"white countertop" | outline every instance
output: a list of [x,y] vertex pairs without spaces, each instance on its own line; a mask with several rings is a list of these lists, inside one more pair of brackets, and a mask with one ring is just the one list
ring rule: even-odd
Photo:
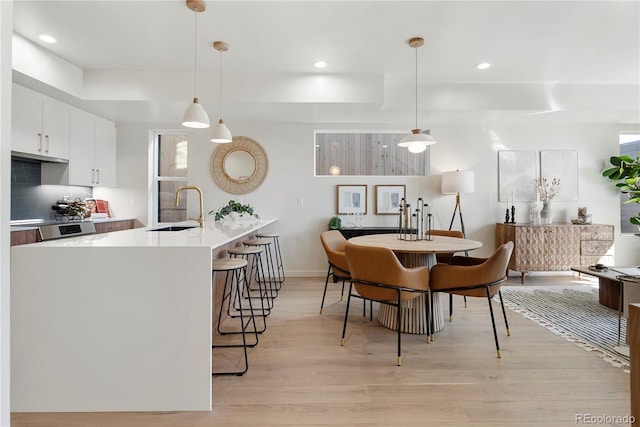
[[[107,233],[88,235],[47,241],[17,246],[13,248],[40,247],[184,247],[209,247],[213,249],[230,242],[244,235],[249,234],[277,221],[277,219],[256,219],[254,220],[240,220],[220,222],[206,222],[204,228],[200,228],[195,221],[189,221],[172,224],[165,224],[142,228]],[[179,231],[152,231],[152,230],[166,227],[172,225],[191,225],[196,227]]]

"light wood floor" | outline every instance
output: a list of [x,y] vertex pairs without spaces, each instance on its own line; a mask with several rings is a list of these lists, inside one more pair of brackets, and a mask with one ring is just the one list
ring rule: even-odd
[[[339,286],[331,283],[323,315],[318,314],[324,280],[288,278],[257,347],[251,350],[249,372],[242,377],[214,377],[213,408],[212,412],[12,414],[12,426],[62,427],[99,426],[156,426],[160,427],[235,426],[461,426],[574,426],[579,414],[626,416],[630,410],[629,373],[582,349],[513,312],[508,312],[512,335],[506,338],[501,317],[497,317],[503,358],[496,357],[486,300],[469,298],[469,308],[465,309],[461,298],[455,298],[454,321],[437,334],[434,343],[427,344],[423,336],[403,335],[403,366],[395,366],[395,333],[380,326],[362,323],[360,300],[355,300],[347,330],[345,347],[339,346],[345,302],[339,302]],[[577,280],[565,277],[527,278],[527,285],[567,283]],[[216,350],[216,363],[230,362],[222,353],[235,350]],[[519,285],[519,277],[513,277],[509,284]]]

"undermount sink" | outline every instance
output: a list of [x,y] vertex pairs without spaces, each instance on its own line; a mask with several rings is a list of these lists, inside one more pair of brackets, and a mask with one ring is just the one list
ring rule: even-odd
[[155,229],[147,230],[148,231],[181,231],[187,229],[196,228],[196,226],[166,226],[168,227],[164,227]]

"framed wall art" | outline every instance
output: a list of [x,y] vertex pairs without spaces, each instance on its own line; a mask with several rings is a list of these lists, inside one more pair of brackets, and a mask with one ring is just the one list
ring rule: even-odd
[[560,183],[554,201],[578,201],[578,152],[574,150],[547,150],[545,151],[540,151],[540,178],[547,178],[549,181],[555,178],[559,179]]
[[536,151],[530,150],[503,150],[498,152],[499,188],[499,201],[512,203],[515,202],[531,202],[537,200],[537,191],[535,183],[537,176],[537,155]]
[[367,214],[367,185],[337,185],[337,214],[343,214],[358,213]]
[[375,185],[376,203],[376,208],[375,213],[377,214],[384,215],[399,214],[399,209],[402,201],[405,197],[406,187],[405,185]]

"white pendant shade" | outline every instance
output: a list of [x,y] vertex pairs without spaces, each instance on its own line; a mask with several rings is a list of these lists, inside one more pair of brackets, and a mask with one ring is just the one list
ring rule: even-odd
[[194,12],[194,97],[193,102],[187,109],[183,117],[182,125],[189,128],[210,128],[210,120],[208,115],[202,105],[198,103],[197,92],[197,18],[198,13],[206,10],[206,3],[201,0],[186,0],[187,7]]
[[217,143],[228,143],[232,142],[232,135],[230,131],[221,118],[218,123],[214,128],[212,137],[210,141]]
[[417,128],[418,124],[418,84],[417,80],[418,72],[418,66],[417,49],[423,45],[424,41],[421,37],[415,37],[409,40],[408,45],[416,50],[415,67],[415,116],[416,128],[412,130],[411,134],[404,137],[397,145],[400,147],[407,147],[409,152],[414,153],[420,153],[426,150],[427,146],[435,144],[437,141],[427,133],[422,133],[420,129]]
[[187,109],[183,118],[182,125],[186,127],[193,128],[206,128],[210,127],[210,121],[208,115],[205,110],[199,102],[197,96],[190,105]]
[[427,145],[420,141],[414,141],[409,145],[408,150],[409,152],[414,153],[420,153],[425,151],[427,147]]
[[226,42],[220,41],[215,41],[213,44],[214,48],[219,52],[220,66],[220,96],[219,101],[220,107],[220,116],[218,124],[214,128],[210,141],[216,143],[232,143],[232,135],[229,129],[224,122],[222,118],[222,95],[223,91],[222,78],[222,52],[228,52],[229,46]]
[[421,133],[420,130],[413,130],[412,133],[404,137],[398,144],[399,147],[409,147],[414,143],[418,142],[424,145],[426,150],[426,146],[435,144],[436,140],[428,134]]

